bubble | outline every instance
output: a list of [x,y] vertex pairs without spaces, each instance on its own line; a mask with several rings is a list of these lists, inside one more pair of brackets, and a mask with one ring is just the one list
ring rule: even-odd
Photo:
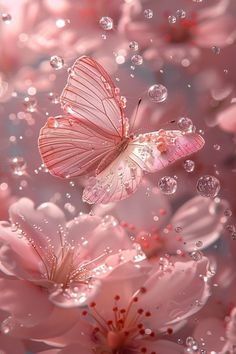
[[142,65],[143,61],[143,59],[141,55],[137,54],[136,54],[132,56],[131,59],[132,64],[137,65]]
[[236,227],[234,225],[230,224],[226,225],[226,227],[227,233],[228,231],[231,235],[232,234],[236,232]]
[[108,228],[114,227],[118,225],[118,222],[116,218],[115,218],[111,215],[107,215],[103,217],[102,222],[103,227]]
[[191,119],[186,117],[181,117],[178,121],[177,126],[178,124],[179,129],[184,132],[192,132],[193,130],[193,123]]
[[144,12],[144,17],[148,19],[154,18],[153,17],[153,11],[150,9],[145,9]]
[[6,13],[3,13],[2,16],[2,21],[7,24],[11,24],[10,23],[12,19],[11,15]]
[[105,16],[101,18],[99,22],[100,25],[102,29],[107,31],[112,29],[113,27],[113,22],[112,18]]
[[171,24],[175,24],[177,20],[175,16],[174,15],[170,15],[169,17],[168,15],[168,22]]
[[225,208],[224,215],[227,217],[231,217],[232,216],[232,212],[228,207],[226,210]]
[[54,57],[53,55],[50,59],[50,64],[53,69],[57,70],[62,69],[62,68],[64,65],[64,61],[62,57],[54,55]]
[[131,41],[129,44],[129,48],[134,51],[137,51],[139,48],[138,43],[135,41]]
[[168,92],[166,87],[160,84],[154,84],[148,89],[148,93],[149,99],[153,102],[157,103],[160,102],[164,102],[166,99],[168,95]]
[[210,175],[206,175],[201,177],[200,177],[197,182],[197,190],[200,195],[206,197],[214,197],[219,193],[220,189],[220,184],[219,180],[215,177]]
[[195,261],[200,261],[202,259],[203,255],[201,251],[194,251],[190,253],[191,258]]
[[177,189],[177,181],[173,178],[169,176],[164,176],[159,180],[158,185],[159,189],[165,194],[170,195],[175,193]]
[[178,226],[176,227],[175,228],[175,232],[177,233],[181,233],[183,231],[182,227]]
[[177,17],[183,19],[186,17],[186,12],[182,9],[178,9],[176,12]]
[[214,144],[213,147],[216,151],[219,151],[221,147],[220,145],[216,144]]
[[26,174],[26,169],[27,165],[23,157],[17,156],[19,157],[16,157],[9,159],[9,162],[13,175],[20,176],[22,176]]
[[199,241],[196,242],[196,247],[199,247],[197,248],[202,247],[203,243],[203,242],[199,240]]
[[217,55],[220,54],[221,49],[219,47],[215,46],[212,47],[212,52]]
[[37,100],[35,98],[29,97],[25,97],[23,103],[25,108],[27,112],[31,112],[31,113],[36,111],[37,109]]
[[184,160],[183,166],[185,170],[185,171],[189,173],[194,171],[195,167],[195,165],[194,161],[190,160],[186,160],[185,162]]

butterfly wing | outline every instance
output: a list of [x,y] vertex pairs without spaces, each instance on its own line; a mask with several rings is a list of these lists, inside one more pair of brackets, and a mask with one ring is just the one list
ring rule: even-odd
[[92,172],[94,172],[104,159],[111,153],[116,151],[116,145],[113,137],[99,128],[95,130],[93,125],[70,116],[60,116],[55,118],[53,117],[49,118],[45,126],[41,129],[39,137],[39,148],[43,161],[45,165],[53,175],[66,178],[80,176]]
[[[163,131],[151,133],[141,135],[131,141],[125,151],[120,154],[118,158],[96,177],[90,178],[88,184],[83,193],[83,200],[91,204],[105,203],[122,200],[126,198],[130,195],[135,192],[142,178],[143,171],[152,172],[156,172],[166,167],[177,160],[187,156],[201,149],[204,144],[203,138],[197,134],[184,134],[179,131]],[[159,143],[164,141],[166,150],[161,152]]]
[[70,71],[70,74],[66,85],[61,96],[61,103],[65,111],[73,116],[90,123],[94,125],[94,129],[98,127],[110,133],[110,134],[122,137],[125,132],[125,123],[124,112],[121,99],[119,93],[119,89],[114,84],[111,78],[101,65],[93,59],[89,57],[83,56],[76,60]]
[[130,143],[133,148],[132,155],[132,159],[144,170],[151,173],[159,171],[173,163],[181,158],[186,157],[196,152],[201,149],[204,145],[204,139],[200,135],[193,133],[183,133],[178,130],[171,130],[167,131],[161,130],[159,132],[155,132],[151,133],[143,134],[139,136]]
[[45,126],[41,129],[39,139],[39,149],[43,160],[46,166],[52,174],[62,177],[74,177],[83,175],[98,169],[100,173],[111,161],[112,156],[116,157],[120,153],[116,149],[123,136],[127,131],[122,104],[118,90],[105,70],[94,59],[87,57],[80,57],[75,63],[72,68],[65,88],[61,96],[61,102],[66,114],[64,117],[49,118]]

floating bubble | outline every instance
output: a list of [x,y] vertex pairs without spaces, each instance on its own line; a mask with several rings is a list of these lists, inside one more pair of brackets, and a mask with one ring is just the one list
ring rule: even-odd
[[156,103],[165,101],[168,95],[168,92],[166,87],[161,84],[153,84],[148,90],[148,94],[149,98],[151,101]]
[[145,9],[144,12],[144,17],[148,19],[151,19],[153,16],[153,11],[150,9]]
[[183,166],[186,172],[190,172],[189,173],[194,171],[195,167],[195,165],[194,161],[190,160],[186,160],[185,162],[184,160]]
[[181,233],[183,231],[182,227],[178,226],[176,227],[175,228],[175,232],[177,233]]
[[36,111],[37,109],[37,100],[35,98],[29,97],[25,97],[23,103],[25,108],[27,112],[31,112],[31,113]]
[[200,195],[205,197],[209,197],[213,198],[214,197],[219,193],[220,189],[220,184],[219,180],[215,177],[210,175],[206,175],[201,177],[200,177],[197,182],[197,190]]
[[158,185],[159,189],[165,194],[170,195],[175,193],[177,189],[177,181],[172,177],[168,176],[164,176],[159,180]]
[[137,51],[139,48],[138,43],[135,41],[131,41],[129,44],[129,48],[134,51]]
[[221,147],[220,145],[216,144],[214,144],[213,147],[216,151],[219,151]]
[[168,15],[168,22],[171,24],[175,24],[177,20],[175,16],[174,15],[170,15],[169,17]]
[[18,176],[22,176],[26,174],[26,169],[27,165],[23,157],[17,156],[19,157],[16,157],[9,159],[10,166],[12,171],[14,175]]
[[62,68],[64,65],[64,61],[62,57],[58,56],[54,55],[56,56],[52,56],[50,59],[50,64],[53,69],[57,70],[62,69]]
[[228,207],[226,210],[225,208],[224,215],[227,217],[231,217],[232,216],[232,212]]
[[137,54],[136,54],[132,56],[131,59],[132,64],[137,65],[135,66],[139,65],[142,65],[143,61],[143,59],[141,55]]
[[6,13],[3,13],[2,16],[2,21],[7,24],[11,24],[10,23],[12,19],[11,15]]
[[199,240],[199,241],[196,242],[196,247],[200,248],[201,247],[203,246],[203,242]]
[[202,259],[203,255],[201,251],[194,251],[190,253],[191,258],[195,261],[200,261]]
[[113,27],[113,22],[112,18],[105,16],[101,18],[99,22],[100,25],[102,29],[107,31],[112,29]]
[[183,19],[186,17],[186,12],[182,9],[178,9],[176,12],[177,17]]
[[191,119],[186,117],[181,117],[178,121],[177,126],[178,124],[179,129],[184,132],[192,132],[193,130],[193,123]]
[[215,46],[212,47],[212,52],[217,55],[220,54],[221,49],[219,47]]

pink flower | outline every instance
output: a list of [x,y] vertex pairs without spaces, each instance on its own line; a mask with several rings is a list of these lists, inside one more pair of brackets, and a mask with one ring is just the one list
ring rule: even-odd
[[[158,264],[148,273],[141,267],[137,267],[131,263],[127,263],[113,271],[102,284],[94,302],[90,304],[89,308],[83,310],[84,322],[80,319],[78,324],[65,336],[65,342],[77,342],[60,351],[56,350],[51,352],[73,354],[79,352],[85,354],[94,353],[112,353],[118,351],[133,353],[164,353],[168,354],[183,353],[183,348],[170,340],[172,333],[186,320],[200,309],[206,302],[209,295],[209,285],[203,279],[206,273],[208,261],[205,257],[199,262],[190,261],[184,262],[174,261],[164,269]],[[63,335],[60,343],[63,344]]]
[[[98,215],[103,215],[108,212],[115,216],[128,231],[136,236],[136,238],[148,258],[166,253],[189,252],[200,250],[206,248],[216,241],[221,235],[226,219],[224,213],[228,206],[227,202],[223,200],[216,202],[212,199],[196,196],[189,200],[176,210],[171,217],[171,207],[167,197],[151,184],[144,184],[137,193],[127,200],[109,204],[104,206],[100,205],[94,208],[94,212]],[[145,208],[141,208],[140,205],[145,205]],[[132,209],[132,213],[128,212]]]
[[[62,211],[53,203],[45,203],[35,209],[32,200],[23,198],[11,205],[9,212],[11,223],[1,221],[0,228],[0,270],[7,275],[6,279],[0,279],[1,294],[0,299],[0,308],[10,313],[15,323],[13,327],[17,327],[18,323],[31,327],[35,326],[48,319],[53,316],[53,312],[58,311],[53,304],[63,307],[72,307],[81,305],[97,292],[101,281],[112,268],[120,264],[118,251],[128,249],[129,257],[133,257],[131,242],[123,229],[119,226],[114,218],[106,216],[102,219],[96,216],[81,215],[66,223],[65,217]],[[75,316],[70,315],[69,324],[74,321]],[[110,253],[118,253],[117,256],[109,256]],[[66,310],[61,309],[61,312],[66,314]],[[19,330],[24,332],[24,328]]]
[[[200,52],[200,48],[207,48],[218,47],[222,48],[233,43],[235,37],[236,29],[234,19],[226,12],[229,4],[229,0],[220,0],[212,6],[203,8],[192,2],[183,2],[182,7],[186,14],[181,16],[176,11],[181,8],[181,3],[179,0],[177,9],[175,2],[166,0],[163,4],[152,2],[145,2],[145,7],[140,7],[140,12],[134,13],[131,3],[125,4],[123,10],[124,14],[119,26],[120,30],[125,33],[128,39],[137,41],[144,52],[145,58],[154,62],[159,61],[161,66],[160,59],[174,62],[188,67],[194,59],[198,58]],[[148,7],[153,10],[153,18],[149,19],[145,19],[143,12]]]

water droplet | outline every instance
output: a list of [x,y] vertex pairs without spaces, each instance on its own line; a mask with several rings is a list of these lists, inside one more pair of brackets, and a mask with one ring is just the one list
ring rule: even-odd
[[11,169],[13,173],[13,175],[20,176],[22,176],[26,174],[26,169],[27,165],[23,157],[18,157],[20,156],[12,158],[9,161]]
[[105,16],[101,18],[99,22],[100,25],[102,29],[107,31],[112,29],[113,27],[113,22],[112,18]]
[[202,247],[203,243],[203,242],[199,240],[199,241],[196,242],[196,247]]
[[175,228],[175,232],[177,233],[181,233],[183,231],[182,227],[178,226],[176,227]]
[[31,112],[31,113],[36,111],[37,109],[37,100],[35,98],[29,97],[25,97],[23,103],[25,108],[27,112]]
[[220,145],[216,144],[214,144],[213,147],[216,151],[219,151],[221,147]]
[[184,161],[183,165],[186,172],[193,172],[195,168],[195,165],[194,161],[190,160],[185,160],[187,161]]
[[52,92],[51,91],[48,95],[49,100],[54,104],[56,104],[60,103],[60,96]]
[[132,64],[137,65],[142,65],[143,61],[143,59],[141,55],[137,54],[136,54],[132,56],[131,59]]
[[109,228],[114,227],[118,225],[118,222],[116,218],[115,218],[111,215],[106,215],[102,220],[102,224],[105,228]]
[[186,12],[182,9],[178,9],[176,12],[177,17],[183,19],[186,17]]
[[138,43],[135,41],[131,41],[129,44],[129,48],[134,51],[137,51],[139,48]]
[[234,225],[230,224],[226,225],[226,227],[227,232],[229,232],[230,234],[234,234],[232,233],[236,232],[236,227]]
[[64,65],[64,61],[62,57],[54,55],[54,57],[53,55],[50,59],[50,64],[53,69],[57,70],[62,69],[62,68]]
[[212,47],[212,52],[217,55],[220,54],[221,49],[219,47],[215,46]]
[[195,261],[200,261],[202,259],[203,255],[201,251],[194,251],[190,253],[191,258]]
[[177,20],[175,16],[174,15],[170,15],[169,17],[168,15],[168,22],[171,24],[175,24]]
[[148,19],[151,19],[153,16],[153,11],[150,9],[145,9],[144,12],[144,17]]
[[2,16],[2,21],[7,24],[11,24],[10,23],[12,19],[11,15],[6,13],[3,13]]
[[170,195],[175,193],[177,189],[177,181],[172,177],[168,176],[164,176],[159,180],[158,185],[159,189],[165,194]]
[[168,92],[166,87],[160,84],[153,84],[148,90],[148,94],[149,98],[152,102],[156,102],[156,103],[165,101],[168,95]]
[[208,197],[214,197],[219,193],[220,189],[220,183],[218,179],[216,177],[208,175],[206,175],[201,177],[200,177],[197,182],[197,186],[196,187],[198,192],[201,196]]
[[192,132],[193,130],[193,123],[191,119],[186,117],[181,117],[178,121],[177,126],[178,124],[179,129],[184,132]]

